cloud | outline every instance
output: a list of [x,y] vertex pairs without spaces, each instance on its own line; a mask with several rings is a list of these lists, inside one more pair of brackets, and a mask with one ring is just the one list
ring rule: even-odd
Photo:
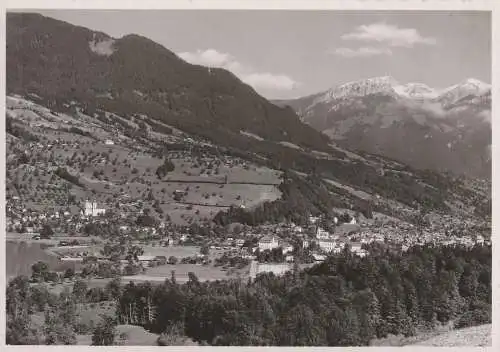
[[195,52],[183,52],[176,54],[181,58],[190,63],[204,66],[222,68],[229,70],[244,82],[257,90],[259,89],[274,90],[293,90],[298,86],[298,82],[294,81],[291,77],[280,74],[274,74],[266,72],[258,72],[251,67],[241,63],[228,53],[223,53],[213,49],[209,49],[205,50],[198,50]]
[[343,48],[337,48],[334,52],[335,55],[346,57],[368,57],[382,55],[392,55],[392,51],[390,49],[386,48],[365,47],[361,47],[357,49],[354,49],[342,47]]
[[384,43],[393,47],[412,47],[416,44],[435,45],[437,42],[435,38],[427,37],[423,37],[415,28],[400,28],[396,26],[385,23],[374,23],[369,25],[362,25],[356,28],[354,32],[346,34],[341,37],[344,40],[353,40]]

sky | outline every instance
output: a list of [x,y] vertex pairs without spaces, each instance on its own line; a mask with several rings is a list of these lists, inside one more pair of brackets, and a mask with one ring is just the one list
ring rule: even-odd
[[435,88],[444,88],[470,78],[475,78],[491,84],[491,16],[489,12],[365,11],[231,10],[44,10],[37,13],[107,33],[114,38],[133,33],[147,37],[161,44],[189,62],[206,66],[227,68],[267,99],[290,99],[317,93],[343,83],[378,76],[391,76],[401,83],[420,82]]

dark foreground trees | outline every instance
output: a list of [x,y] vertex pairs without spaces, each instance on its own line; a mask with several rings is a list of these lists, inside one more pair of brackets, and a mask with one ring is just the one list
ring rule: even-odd
[[[116,324],[139,325],[162,337],[157,342],[163,345],[175,344],[186,336],[201,344],[224,345],[352,346],[369,344],[372,339],[384,337],[389,334],[412,336],[418,329],[431,328],[437,324],[453,321],[456,327],[464,327],[491,322],[491,246],[478,246],[468,249],[461,247],[415,247],[403,253],[386,250],[378,244],[370,256],[359,258],[346,251],[304,271],[294,270],[281,277],[263,273],[254,280],[236,280],[201,282],[190,272],[188,283],[178,284],[174,276],[160,285],[129,283],[120,289],[118,280],[105,289],[91,288],[85,295],[86,302],[117,300],[116,317],[105,318],[93,331],[92,344],[97,345],[114,344]],[[7,340],[8,344],[74,343],[74,333],[66,327],[76,324],[72,318],[75,306],[71,299],[80,290],[80,297],[84,294],[82,286],[70,295],[66,292],[57,296],[39,288],[31,287],[28,278],[19,277],[10,281],[7,290]],[[47,331],[35,331],[30,322],[33,314],[44,310],[47,323]]]
[[92,345],[99,346],[109,346],[114,344],[117,333],[116,330],[116,319],[110,316],[102,315],[102,319],[100,323],[96,327],[93,332],[92,339]]
[[118,318],[121,322],[141,325],[155,333],[163,333],[175,326],[184,326],[184,333],[195,341],[216,345],[254,345],[337,346],[368,345],[372,339],[386,336],[390,334],[412,336],[418,328],[432,328],[435,324],[455,321],[460,327],[491,322],[491,247],[476,247],[472,249],[457,247],[426,247],[414,248],[405,253],[394,253],[378,249],[374,255],[362,259],[345,252],[304,272],[290,273],[282,277],[266,274],[260,275],[254,282],[244,283],[238,280],[202,283],[192,276],[185,285],[178,285],[168,280],[160,286],[128,284],[125,288],[118,307]]

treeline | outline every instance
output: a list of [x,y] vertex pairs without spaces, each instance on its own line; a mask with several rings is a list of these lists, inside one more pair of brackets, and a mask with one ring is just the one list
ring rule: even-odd
[[6,118],[5,122],[6,126],[6,132],[26,142],[37,142],[40,140],[37,136],[33,134],[21,127],[15,124],[12,118],[6,114]]
[[416,247],[405,253],[388,252],[382,246],[372,248],[373,255],[363,258],[356,257],[346,251],[306,271],[300,271],[296,268],[282,277],[277,277],[272,274],[261,274],[252,282],[232,281],[199,282],[193,274],[185,285],[176,284],[175,277],[159,286],[130,284],[125,287],[118,303],[118,318],[120,322],[141,325],[155,333],[161,333],[175,326],[183,326],[185,334],[197,342],[215,345],[344,346],[368,345],[372,339],[385,337],[389,334],[412,336],[420,329],[431,328],[438,324],[453,321],[458,328],[491,322],[491,247],[476,247],[469,249],[458,247]]
[[[274,223],[286,221],[293,222],[300,225],[307,225],[309,215],[317,216],[322,215],[327,219],[333,219],[334,214],[331,208],[338,207],[340,208],[347,207],[348,203],[333,194],[333,189],[317,176],[313,175],[304,178],[293,173],[285,171],[282,177],[282,181],[278,188],[282,193],[281,198],[277,200],[269,202],[265,202],[250,210],[236,207],[231,207],[226,211],[222,211],[216,214],[214,221],[216,224],[224,226],[236,222],[253,226],[263,224],[267,222]],[[358,211],[368,218],[372,218],[372,209],[371,204],[367,201],[358,200],[357,202],[352,202],[353,210]]]
[[54,173],[57,176],[69,182],[70,183],[83,188],[84,186],[80,181],[78,177],[78,176],[73,175],[67,171],[67,169],[62,167],[58,167]]

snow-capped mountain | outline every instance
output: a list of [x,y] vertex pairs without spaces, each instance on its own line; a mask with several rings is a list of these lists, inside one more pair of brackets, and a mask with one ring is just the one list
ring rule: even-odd
[[274,102],[279,105],[288,105],[296,111],[303,121],[326,134],[343,147],[381,154],[421,168],[445,169],[451,171],[484,177],[490,176],[491,158],[486,148],[491,142],[491,85],[475,79],[468,79],[444,89],[436,89],[421,83],[410,83],[402,84],[392,77],[385,76],[360,80],[339,85],[318,94],[289,101]]
[[339,99],[364,96],[374,94],[378,94],[395,95],[396,93],[394,87],[399,84],[390,76],[380,77],[370,78],[358,81],[350,82],[332,88],[318,97],[312,104],[321,103],[327,103]]
[[486,95],[491,92],[491,85],[483,82],[476,79],[467,79],[460,83],[452,86],[442,91],[440,95],[437,98],[440,103],[446,106],[453,104],[466,97],[480,97]]
[[399,95],[409,98],[422,99],[434,99],[438,97],[439,91],[421,83],[410,83],[403,85],[399,85],[394,88]]
[[410,99],[436,101],[446,105],[452,104],[457,101],[469,95],[476,96],[480,96],[485,94],[491,90],[491,85],[480,81],[476,79],[468,79],[458,84],[454,85],[442,90],[432,88],[422,83],[413,83],[401,84],[391,76],[382,76],[350,82],[336,86],[318,95],[312,104],[327,103],[341,99],[368,96],[366,95],[380,94],[394,97]]

